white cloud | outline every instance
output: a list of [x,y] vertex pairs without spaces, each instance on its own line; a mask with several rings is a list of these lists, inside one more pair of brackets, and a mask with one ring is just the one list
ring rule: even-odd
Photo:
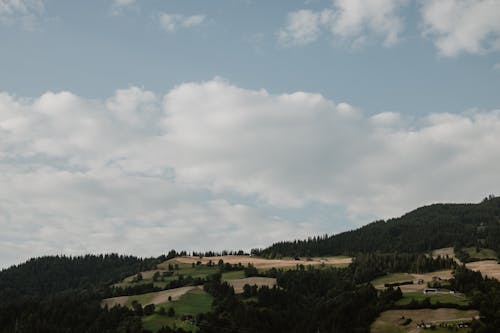
[[112,15],[121,15],[124,10],[134,7],[137,3],[136,0],[114,0],[111,6],[111,11]]
[[296,12],[292,12],[288,14],[287,23],[286,27],[278,32],[278,40],[284,45],[304,45],[312,42],[317,39],[320,33],[319,14],[309,10],[300,10]]
[[441,55],[449,57],[456,56],[462,53],[479,54],[500,49],[500,2],[496,0],[443,0],[439,1],[423,0],[421,9],[423,24],[423,31],[425,35],[433,39],[436,47]]
[[403,29],[403,21],[399,14],[399,10],[409,1],[403,0],[335,0],[331,17],[330,27],[333,35],[350,40],[358,40],[367,36],[374,35],[382,37],[384,45],[390,46],[397,42],[400,34]]
[[159,17],[160,26],[164,30],[171,33],[174,32],[180,28],[190,28],[198,26],[202,24],[205,20],[205,15],[200,15],[186,16],[179,14],[175,14],[161,13]]
[[7,25],[21,24],[23,28],[28,30],[32,30],[35,26],[39,17],[44,9],[44,4],[42,0],[0,0],[0,23]]
[[176,87],[163,96],[136,87],[120,90],[104,101],[88,100],[68,92],[48,93],[34,99],[21,98],[0,92],[0,248],[9,250],[2,252],[1,265],[11,264],[29,256],[60,252],[73,253],[118,251],[144,255],[159,254],[170,249],[247,248],[266,245],[274,241],[320,233],[341,231],[347,225],[334,221],[326,225],[311,217],[299,225],[269,211],[299,211],[307,215],[306,204],[315,203],[345,208],[354,223],[361,223],[359,216],[391,217],[423,204],[439,201],[477,201],[486,194],[496,192],[500,185],[497,175],[500,162],[500,110],[457,114],[434,114],[411,121],[392,111],[368,117],[348,103],[335,103],[318,94],[301,92],[277,95],[261,90],[246,90],[217,79],[202,83],[186,83]]
[[329,31],[334,38],[349,41],[356,45],[363,43],[369,38],[375,38],[382,37],[384,46],[391,46],[397,42],[404,26],[403,21],[399,13],[400,9],[407,4],[408,0],[334,0],[332,7],[316,12],[309,10],[305,10],[289,13],[286,27],[278,32],[278,37],[281,43],[300,45],[308,44],[317,40],[322,30]]

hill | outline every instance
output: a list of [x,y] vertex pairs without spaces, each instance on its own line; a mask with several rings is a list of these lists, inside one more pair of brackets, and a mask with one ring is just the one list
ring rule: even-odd
[[398,218],[373,222],[358,229],[331,236],[323,236],[300,240],[279,242],[263,250],[254,250],[254,253],[271,258],[286,256],[316,256],[339,255],[353,255],[360,253],[382,252],[387,253],[397,252],[416,253],[428,252],[434,249],[449,247],[461,248],[466,247],[472,247],[489,248],[500,254],[500,198],[490,197],[477,204],[435,204],[419,208]]

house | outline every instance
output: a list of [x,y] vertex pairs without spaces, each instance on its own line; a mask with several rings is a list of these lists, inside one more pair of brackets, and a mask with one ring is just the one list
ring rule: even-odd
[[164,271],[163,273],[163,277],[168,277],[173,276],[174,272],[172,271]]
[[423,291],[424,294],[436,294],[438,293],[438,289],[434,288],[425,288]]
[[424,284],[424,280],[422,279],[418,279],[417,284],[421,285]]

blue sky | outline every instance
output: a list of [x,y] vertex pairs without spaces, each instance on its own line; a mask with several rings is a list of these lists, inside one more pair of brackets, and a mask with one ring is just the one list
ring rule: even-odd
[[0,245],[3,254],[0,265],[11,265],[34,255],[115,251],[154,256],[172,248],[193,250],[262,247],[279,240],[343,231],[376,219],[396,216],[418,206],[438,201],[477,201],[491,193],[499,193],[496,167],[500,161],[500,2],[492,0],[365,0],[259,1],[255,0],[179,1],[115,0],[111,1],[0,0]]

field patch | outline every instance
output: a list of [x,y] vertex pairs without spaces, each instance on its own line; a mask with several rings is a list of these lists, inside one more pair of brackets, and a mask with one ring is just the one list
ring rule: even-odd
[[480,260],[498,260],[498,257],[495,251],[490,249],[484,248],[469,247],[467,248],[463,248],[463,251],[467,253],[468,254],[470,258],[472,258]]
[[[293,267],[297,265],[317,265],[344,266],[349,264],[352,262],[352,258],[343,256],[319,258],[301,258],[297,261],[292,258],[288,259],[268,259],[250,256],[245,256],[229,255],[227,256],[205,257],[194,257],[190,256],[176,257],[174,260],[181,263],[190,265],[199,261],[203,264],[207,264],[210,260],[216,264],[222,259],[225,263],[236,264],[240,263],[244,266],[251,264],[260,269],[280,268]],[[168,263],[164,263],[163,265],[168,265]]]
[[249,277],[251,278],[246,278],[234,280],[227,281],[234,289],[236,294],[237,293],[243,293],[243,287],[247,284],[251,286],[256,285],[259,287],[264,286],[272,287],[276,285],[276,279],[274,278],[260,277]]
[[466,267],[472,270],[481,272],[482,276],[487,276],[491,278],[496,278],[494,279],[500,280],[500,264],[495,260],[483,260],[485,261],[480,261],[468,263],[467,262]]
[[168,301],[169,297],[173,300],[177,300],[181,298],[181,296],[194,289],[201,289],[196,286],[190,286],[184,287],[171,289],[162,291],[129,296],[123,296],[105,299],[102,302],[102,306],[106,305],[110,308],[116,305],[131,306],[132,302],[136,301],[144,306],[148,304],[154,304],[156,305],[164,303]]
[[453,258],[453,259],[457,260],[455,256],[454,249],[453,247],[448,247],[446,248],[442,248],[433,250],[432,252],[432,256],[433,258],[437,258],[438,256],[445,257]]
[[[375,288],[380,289],[384,289],[384,283],[391,283],[409,281],[413,281],[413,284],[399,286],[403,293],[421,291],[427,287],[427,283],[436,280],[447,280],[452,278],[452,270],[442,270],[438,271],[421,274],[411,273],[413,274],[403,273],[395,273],[386,275],[378,278],[372,281]],[[424,281],[420,284],[418,283],[419,279],[420,280]]]
[[410,303],[414,300],[420,302],[428,298],[429,298],[431,304],[435,304],[439,303],[446,304],[454,304],[461,305],[465,306],[470,304],[469,299],[465,295],[457,293],[451,294],[446,292],[435,294],[425,294],[422,292],[409,292],[403,294],[403,298],[398,301],[395,305],[406,305]]
[[411,281],[415,280],[415,279],[414,275],[406,273],[392,273],[394,274],[390,274],[377,278],[371,282],[374,287],[378,289],[383,289],[385,284],[395,283],[400,282]]
[[[371,333],[402,333],[409,332],[414,333],[423,332],[425,331],[416,327],[416,324],[422,322],[429,322],[435,324],[458,321],[469,321],[479,315],[478,310],[469,310],[465,311],[461,310],[445,308],[441,308],[439,309],[429,309],[407,310],[391,310],[383,312],[371,326]],[[410,320],[411,320],[407,325],[403,325]]]
[[[193,317],[200,313],[205,313],[210,311],[213,300],[213,297],[201,289],[197,288],[191,290],[184,294],[177,300],[161,304],[157,306],[156,313],[150,316],[147,316],[142,319],[144,328],[155,332],[163,326],[180,327],[188,331],[192,331],[196,329],[195,323],[188,320],[182,320],[184,315],[189,315]],[[167,311],[171,306],[174,310],[175,314],[171,317],[167,315],[162,315],[158,313],[159,309],[163,308]]]

